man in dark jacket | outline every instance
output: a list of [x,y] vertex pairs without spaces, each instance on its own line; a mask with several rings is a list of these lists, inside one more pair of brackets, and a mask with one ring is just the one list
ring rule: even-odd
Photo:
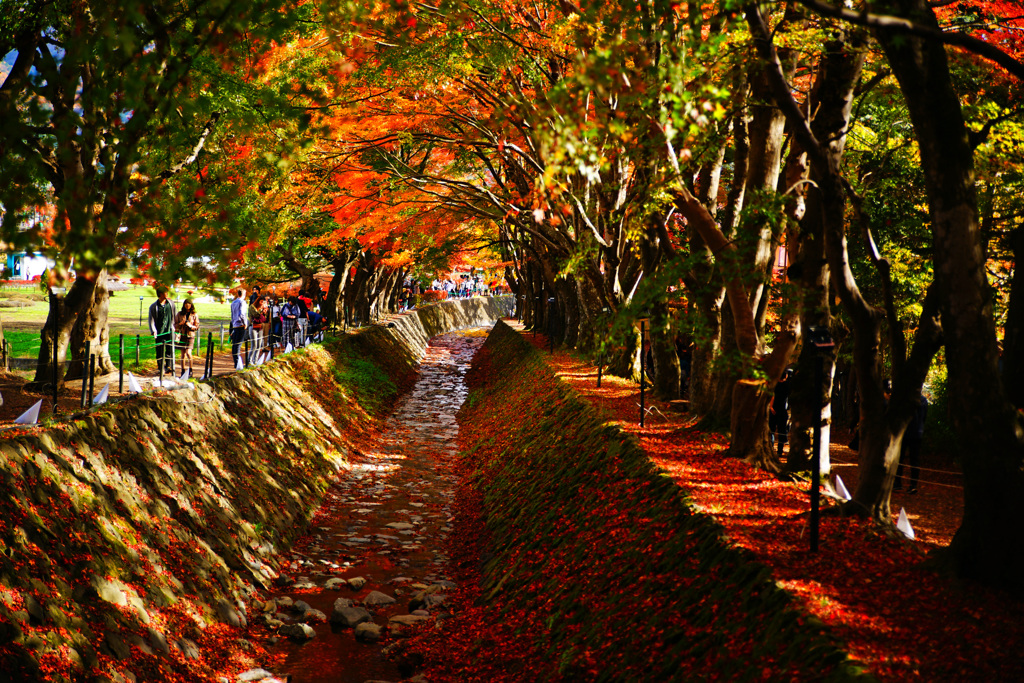
[[777,446],[778,456],[782,457],[783,447],[787,442],[789,428],[788,413],[788,402],[790,395],[792,369],[786,369],[775,386],[769,414],[769,426],[771,437]]
[[157,289],[157,301],[152,304],[149,309],[149,327],[154,337],[158,369],[158,373],[174,374],[174,352],[173,339],[175,328],[174,323],[176,315],[175,305],[167,297],[167,289],[162,287]]
[[904,434],[901,446],[900,464],[898,468],[893,489],[899,491],[902,487],[902,471],[905,461],[910,467],[910,479],[908,493],[913,494],[917,493],[917,487],[920,472],[919,465],[924,426],[927,414],[928,402],[925,396],[919,394],[918,403],[913,416]]

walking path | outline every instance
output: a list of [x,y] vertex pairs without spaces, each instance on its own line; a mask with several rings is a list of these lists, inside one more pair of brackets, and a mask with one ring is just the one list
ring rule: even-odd
[[[266,605],[262,621],[273,629],[287,626],[271,639],[276,671],[291,674],[293,683],[342,683],[375,680],[396,680],[411,675],[413,666],[395,653],[403,644],[399,636],[432,613],[444,612],[446,590],[456,587],[448,579],[443,543],[450,531],[455,480],[449,463],[455,455],[458,427],[454,416],[468,393],[463,377],[475,352],[484,340],[484,332],[463,331],[434,338],[422,363],[418,381],[388,420],[378,440],[350,458],[350,464],[328,493],[308,532],[295,543],[282,566],[290,573],[281,577],[282,587]],[[391,635],[387,649],[376,643],[385,632]]]
[[[866,664],[872,674],[885,681],[967,681],[1024,680],[1024,660],[1020,655],[1024,626],[1020,603],[1004,593],[965,581],[955,581],[931,571],[923,562],[926,551],[947,545],[962,516],[962,491],[950,482],[922,482],[920,494],[896,493],[893,499],[894,513],[905,505],[917,532],[917,541],[887,537],[867,522],[828,516],[821,520],[821,548],[816,554],[808,551],[808,484],[784,482],[741,461],[723,456],[728,442],[722,435],[697,431],[694,417],[674,411],[668,403],[647,399],[660,409],[640,427],[637,383],[608,375],[596,387],[596,367],[561,349],[549,354],[546,338],[525,333],[552,369],[588,402],[629,433],[635,434],[653,462],[681,486],[699,509],[716,517],[733,543],[750,551],[756,558],[772,568],[775,581],[790,591],[806,611],[821,620],[846,644],[852,657]],[[856,460],[841,438],[831,449],[841,462]],[[951,465],[926,452],[924,463],[936,471],[951,469]],[[855,467],[841,472],[852,490],[856,482]]]

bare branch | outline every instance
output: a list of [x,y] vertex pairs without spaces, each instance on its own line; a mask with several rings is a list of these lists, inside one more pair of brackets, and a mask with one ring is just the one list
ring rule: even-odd
[[167,179],[179,173],[186,167],[194,162],[203,148],[216,123],[221,116],[221,112],[215,112],[205,126],[190,154],[178,164],[170,168],[163,171],[154,178],[154,182]]

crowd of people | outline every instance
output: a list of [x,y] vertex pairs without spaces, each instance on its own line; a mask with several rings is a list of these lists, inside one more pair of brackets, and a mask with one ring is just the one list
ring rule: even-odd
[[441,278],[436,278],[427,286],[412,278],[407,279],[403,284],[399,302],[401,312],[415,307],[417,301],[426,295],[430,300],[461,298],[467,298],[475,296],[487,296],[510,293],[510,289],[503,279],[486,277],[479,274],[464,274]]
[[[274,292],[263,293],[260,285],[254,285],[249,293],[242,287],[233,289],[229,325],[233,361],[236,366],[249,364],[275,349],[286,350],[303,346],[321,336],[323,319],[314,301],[321,298],[318,293],[301,290],[281,296]],[[149,327],[155,341],[158,373],[175,373],[176,351],[180,349],[180,375],[190,377],[193,373],[193,349],[201,325],[192,299],[185,299],[179,312],[168,296],[167,288],[157,288],[157,300],[149,308]],[[509,287],[500,278],[488,278],[480,274],[465,274],[433,280],[428,290],[415,279],[407,279],[400,295],[400,311],[411,309],[428,292],[433,292],[438,299],[471,297],[507,293]]]
[[232,304],[231,326],[232,330],[232,357],[236,366],[240,364],[242,347],[248,335],[250,357],[256,357],[269,352],[271,348],[287,349],[302,347],[321,336],[323,317],[306,291],[302,290],[295,294],[280,297],[275,293],[262,294],[260,286],[255,285],[246,302],[244,288],[236,289],[236,297]]
[[[306,291],[279,297],[276,293],[264,295],[257,284],[246,299],[246,290],[241,287],[232,290],[229,327],[233,362],[237,366],[246,365],[276,349],[284,351],[304,346],[322,336],[323,317]],[[175,374],[176,349],[180,349],[180,376],[193,377],[193,347],[201,324],[192,298],[185,299],[179,311],[170,299],[166,288],[157,288],[157,300],[149,307],[149,327],[155,343],[158,374]]]

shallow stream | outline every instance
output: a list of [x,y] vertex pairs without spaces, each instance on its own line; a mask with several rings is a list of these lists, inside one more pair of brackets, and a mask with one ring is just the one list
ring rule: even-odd
[[[357,641],[353,628],[307,618],[303,619],[317,632],[314,638],[305,642],[284,638],[271,648],[279,678],[290,673],[292,683],[361,683],[368,680],[397,681],[403,677],[396,664],[381,655],[382,648],[395,640],[387,635],[391,616],[409,614],[409,599],[425,587],[442,595],[449,587],[444,542],[450,530],[455,481],[449,462],[455,456],[458,427],[455,415],[468,394],[464,378],[471,359],[484,340],[481,330],[446,334],[431,340],[415,385],[400,402],[376,441],[357,454],[326,495],[323,505],[328,513],[298,541],[283,568],[295,581],[272,595],[306,603],[330,619],[337,598],[351,598],[355,607],[366,606],[385,635],[382,642]],[[397,600],[393,605],[369,606],[362,603],[374,590]],[[300,612],[280,607],[276,617],[287,624],[303,620]],[[348,583],[337,590],[324,587],[333,578],[366,580],[358,589]]]

